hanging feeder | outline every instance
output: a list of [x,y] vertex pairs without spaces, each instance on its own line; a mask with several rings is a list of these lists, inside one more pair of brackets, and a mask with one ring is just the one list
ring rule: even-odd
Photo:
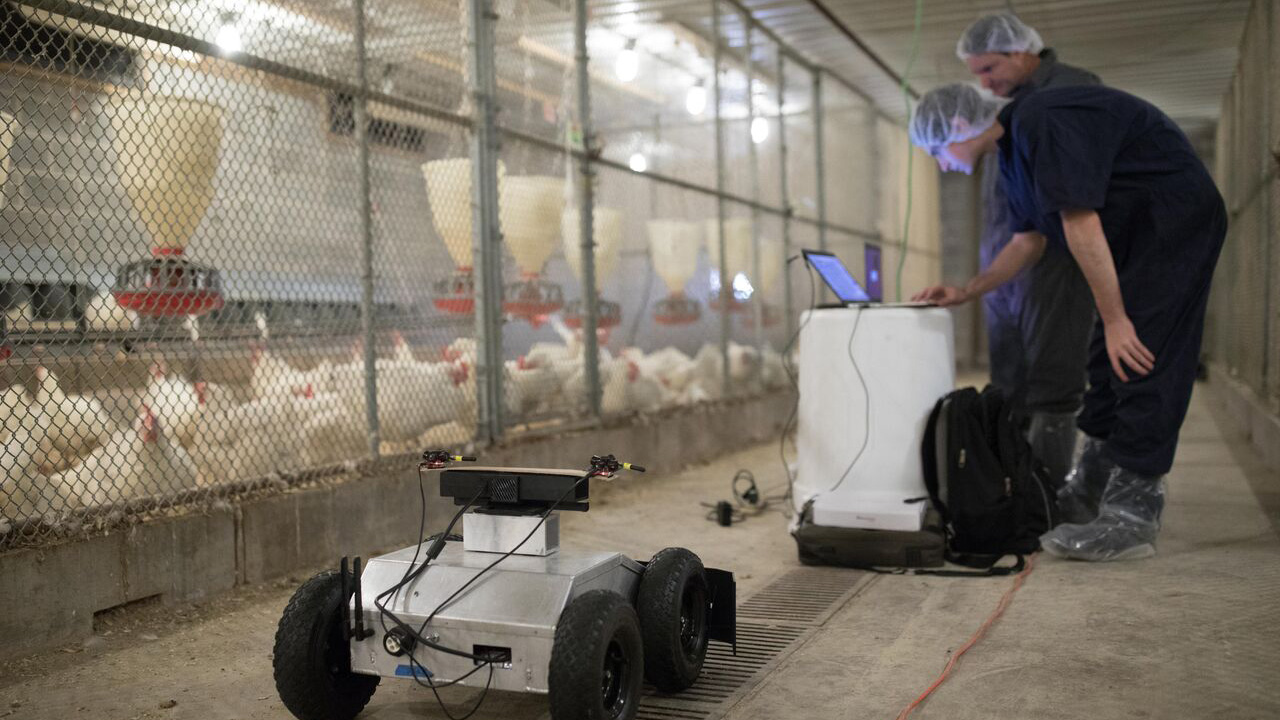
[[184,258],[185,249],[204,217],[213,197],[213,186],[222,135],[222,108],[194,99],[159,96],[144,96],[126,93],[112,96],[110,121],[114,131],[113,145],[117,154],[117,171],[124,189],[152,240],[152,257],[125,264],[118,271],[112,293],[121,306],[148,318],[199,315],[221,308],[224,302],[219,271]]
[[542,269],[553,251],[561,229],[561,215],[564,204],[564,179],[547,176],[510,176],[500,186],[499,213],[503,236],[521,272],[521,280],[507,285],[504,290],[504,311],[511,316],[524,320],[536,329],[551,315],[564,307],[562,287],[541,277]]
[[[604,343],[608,342],[608,331],[622,323],[622,312],[620,304],[601,298],[601,289],[604,279],[611,275],[617,263],[622,239],[622,217],[620,211],[605,207],[595,207],[593,211],[593,230],[595,270],[594,282],[597,301],[597,328],[602,334]],[[568,208],[563,212],[561,225],[565,259],[582,286],[583,282],[581,243],[581,225],[578,211],[574,208]],[[582,328],[585,321],[586,305],[582,300],[574,300],[566,306],[564,316],[566,326],[577,330]]]
[[432,302],[435,307],[447,313],[465,315],[473,314],[475,304],[474,279],[471,267],[457,267],[449,277],[435,281],[432,286]]
[[154,258],[127,263],[118,270],[112,293],[121,307],[147,317],[173,317],[203,314],[222,308],[224,304],[219,271],[182,258],[182,250],[173,248],[153,248]]
[[[726,312],[735,313],[745,312],[748,308],[748,304],[736,296],[733,285],[738,275],[746,273],[749,268],[752,246],[752,221],[748,218],[726,218],[724,224],[725,270],[728,278],[721,276],[719,292],[712,296],[708,304],[715,312]],[[719,219],[708,219],[706,223],[706,239],[709,257],[713,271],[719,273],[721,267],[719,237]]]
[[670,326],[696,323],[701,317],[701,304],[685,294],[685,287],[696,271],[701,234],[701,230],[697,223],[670,219],[656,219],[647,223],[651,259],[655,270],[666,286],[669,294],[655,305],[654,322]]
[[[421,166],[432,214],[432,222],[455,265],[455,269],[449,277],[439,279],[432,284],[432,302],[437,309],[450,314],[469,315],[475,312],[475,286],[473,274],[472,165],[470,158],[451,158],[427,162]],[[503,163],[498,162],[498,187],[503,186],[504,172]]]

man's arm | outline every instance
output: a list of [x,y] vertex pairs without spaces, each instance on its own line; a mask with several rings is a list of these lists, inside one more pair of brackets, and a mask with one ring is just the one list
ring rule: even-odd
[[1060,213],[1068,247],[1082,271],[1092,291],[1099,314],[1104,324],[1107,348],[1113,370],[1122,381],[1128,381],[1121,362],[1141,375],[1147,375],[1154,366],[1155,357],[1137,337],[1136,331],[1125,310],[1114,263],[1098,214],[1093,210],[1064,210]]
[[1046,241],[1043,235],[1033,232],[1015,233],[1011,240],[1001,251],[986,270],[976,276],[963,288],[944,286],[931,287],[915,295],[912,300],[931,302],[944,306],[958,305],[980,296],[1008,282],[1039,259],[1044,252]]

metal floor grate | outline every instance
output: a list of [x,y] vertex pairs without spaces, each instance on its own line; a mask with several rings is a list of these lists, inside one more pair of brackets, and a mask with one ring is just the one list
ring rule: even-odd
[[738,607],[738,642],[736,656],[730,647],[715,642],[710,646],[701,675],[693,686],[678,694],[664,695],[647,685],[637,715],[637,720],[715,720],[723,716],[759,682],[853,596],[871,578],[867,573],[826,568],[801,568],[788,573],[756,593]]
[[859,590],[871,578],[868,573],[832,568],[800,568],[790,572],[759,591],[738,607],[738,618],[805,626],[818,626],[823,624]]

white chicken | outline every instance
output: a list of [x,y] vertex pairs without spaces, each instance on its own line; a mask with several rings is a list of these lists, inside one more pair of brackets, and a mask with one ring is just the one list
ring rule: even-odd
[[362,394],[359,399],[358,412],[349,399],[335,393],[308,396],[299,406],[300,433],[303,440],[300,447],[302,467],[316,467],[366,456],[368,452],[367,425]]
[[[454,419],[463,402],[461,386],[465,383],[464,372],[455,362],[415,363],[409,364],[396,363],[379,369],[377,380],[377,397],[381,438],[391,442],[401,442],[414,439],[431,427]],[[364,392],[360,387],[361,392],[352,394],[351,408],[364,413]]]
[[763,351],[761,359],[760,380],[765,389],[776,389],[788,386],[790,381],[783,363],[783,356],[770,346],[766,345]]
[[17,424],[0,450],[0,516],[12,520],[23,518],[41,516],[66,509],[76,504],[61,493],[64,486],[55,484],[40,470],[41,454],[39,437],[33,434],[31,426],[38,427],[44,419],[36,413],[27,417],[35,422]]
[[190,451],[200,472],[200,481],[203,485],[260,478],[278,470],[298,467],[302,440],[299,406],[303,400],[294,396],[284,397],[273,396],[238,404],[231,388],[198,382],[196,387],[204,402],[205,410]]
[[169,374],[167,364],[162,361],[153,362],[150,370],[151,378],[144,395],[146,404],[164,418],[171,433],[184,447],[191,448],[195,441],[198,427],[204,410],[203,385]]
[[181,446],[170,441],[162,422],[143,402],[139,405],[137,417],[128,428],[118,431],[105,443],[94,450],[76,465],[51,477],[54,485],[78,496],[84,505],[109,503],[149,496],[172,493],[196,487],[198,483],[198,471],[192,459]]
[[0,395],[0,442],[7,442],[18,427],[22,426],[25,417],[31,412],[30,408],[31,402],[25,387],[19,384],[14,384],[4,390]]
[[297,370],[283,359],[264,349],[255,349],[253,356],[253,372],[251,383],[254,398],[259,399],[271,396],[288,397],[305,392],[309,386],[314,393],[332,392],[334,388],[334,368],[327,360],[319,363],[315,368],[305,371]]
[[55,374],[42,367],[36,367],[35,374],[38,384],[34,399],[34,405],[47,419],[46,431],[42,439],[42,448],[47,460],[53,468],[62,469],[110,440],[117,429],[99,401],[82,395],[65,395]]

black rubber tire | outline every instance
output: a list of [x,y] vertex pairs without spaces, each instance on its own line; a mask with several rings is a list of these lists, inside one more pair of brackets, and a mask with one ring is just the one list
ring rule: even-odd
[[557,623],[550,663],[548,683],[551,720],[632,720],[636,715],[641,693],[643,674],[643,644],[638,620],[634,608],[620,594],[607,590],[594,590],[582,594],[568,604]]
[[341,608],[344,601],[339,572],[327,571],[315,576],[299,587],[284,610],[275,637],[273,660],[274,677],[278,693],[286,708],[300,720],[351,720],[365,707],[379,684],[380,677],[351,673],[349,647],[343,637]]
[[644,641],[645,677],[662,693],[675,693],[690,687],[698,678],[705,658],[708,642],[708,586],[704,566],[697,555],[684,548],[667,548],[657,553],[647,566],[641,580],[636,604]]

